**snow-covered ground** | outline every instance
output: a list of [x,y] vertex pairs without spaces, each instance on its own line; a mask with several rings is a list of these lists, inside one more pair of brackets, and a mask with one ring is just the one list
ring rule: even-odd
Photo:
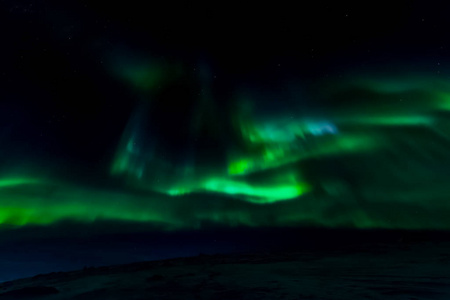
[[92,268],[66,273],[58,272],[0,284],[0,299],[173,299],[410,299],[450,299],[450,242],[427,242],[387,244],[376,243],[347,247],[341,247],[330,250],[267,252],[241,254],[201,255],[196,257],[165,260],[107,267]]

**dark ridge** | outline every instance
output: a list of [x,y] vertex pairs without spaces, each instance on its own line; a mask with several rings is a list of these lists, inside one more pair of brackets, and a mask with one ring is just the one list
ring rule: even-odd
[[26,297],[37,297],[50,295],[59,293],[59,290],[53,287],[45,286],[34,286],[30,287],[26,287],[15,290],[10,291],[3,293],[0,294],[0,299],[5,299],[5,297],[8,299],[16,299]]

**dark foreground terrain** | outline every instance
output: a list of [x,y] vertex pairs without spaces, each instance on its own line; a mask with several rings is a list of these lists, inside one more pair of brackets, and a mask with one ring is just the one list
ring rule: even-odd
[[380,243],[367,243],[360,245],[337,247],[333,250],[325,249],[305,250],[301,252],[292,250],[216,255],[200,255],[196,257],[173,259],[107,267],[87,268],[79,271],[53,273],[7,282],[0,284],[0,299],[196,299],[411,299],[450,299],[450,243],[446,241],[436,242],[428,241],[400,242],[392,244]]

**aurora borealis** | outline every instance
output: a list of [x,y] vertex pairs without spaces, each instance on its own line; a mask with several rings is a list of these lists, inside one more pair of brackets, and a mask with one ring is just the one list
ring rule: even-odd
[[[82,185],[66,180],[59,180],[56,172],[44,178],[38,171],[27,170],[27,176],[3,174],[0,184],[1,206],[0,222],[5,226],[45,225],[67,220],[86,222],[102,220],[142,222],[156,225],[163,230],[198,229],[209,222],[227,226],[292,226],[296,225],[369,228],[400,228],[413,229],[426,228],[447,229],[450,225],[447,215],[450,206],[445,199],[449,196],[447,178],[449,137],[446,132],[447,96],[449,90],[445,80],[430,76],[417,78],[396,73],[395,77],[371,77],[324,82],[317,90],[317,98],[323,98],[324,103],[346,94],[349,104],[340,104],[334,111],[315,112],[313,117],[295,111],[284,115],[258,117],[256,112],[249,112],[245,117],[237,112],[229,115],[229,123],[239,125],[223,146],[223,160],[210,163],[209,157],[195,156],[197,150],[202,154],[204,144],[194,144],[189,155],[184,156],[184,150],[163,153],[164,139],[158,139],[149,126],[144,126],[151,109],[151,99],[146,111],[136,113],[130,120],[110,164],[111,171],[103,176],[120,181],[120,187]],[[192,137],[214,141],[215,135],[202,136],[193,132]],[[189,115],[186,126],[193,125]]]
[[[399,6],[384,14],[386,23],[373,30],[368,27],[377,20],[364,15],[366,8],[356,6],[355,13],[327,8],[326,16],[335,26],[324,31],[317,26],[315,17],[286,16],[278,26],[261,24],[255,28],[245,23],[250,11],[235,12],[237,22],[226,26],[207,14],[196,15],[200,25],[188,22],[189,18],[181,10],[175,15],[185,23],[186,29],[157,19],[158,11],[145,13],[112,5],[106,9],[96,4],[82,5],[72,1],[47,7],[43,1],[13,3],[6,0],[2,5],[5,26],[16,29],[8,34],[5,48],[0,110],[0,229],[34,226],[46,227],[69,221],[85,225],[101,222],[127,222],[151,226],[161,231],[200,230],[212,225],[220,227],[297,227],[413,229],[450,229],[450,190],[447,183],[450,178],[450,77],[447,43],[428,33],[440,18],[417,17],[421,10],[414,6]],[[214,35],[206,35],[206,23],[216,30]],[[310,9],[318,14],[324,8],[311,4]],[[160,8],[168,13],[173,8]]]

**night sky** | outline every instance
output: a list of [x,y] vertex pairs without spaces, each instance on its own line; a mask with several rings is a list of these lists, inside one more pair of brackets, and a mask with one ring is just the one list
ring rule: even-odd
[[277,4],[162,2],[145,6],[139,1],[103,3],[99,1],[40,1],[2,0],[0,6],[0,236],[12,237],[11,232],[22,232],[24,236],[43,235],[88,235],[101,232],[110,234],[150,230],[159,232],[200,231],[215,228],[277,228],[308,227],[378,229],[449,229],[450,129],[450,40],[448,36],[450,3],[434,6],[414,1],[377,2],[316,1],[298,6]]

